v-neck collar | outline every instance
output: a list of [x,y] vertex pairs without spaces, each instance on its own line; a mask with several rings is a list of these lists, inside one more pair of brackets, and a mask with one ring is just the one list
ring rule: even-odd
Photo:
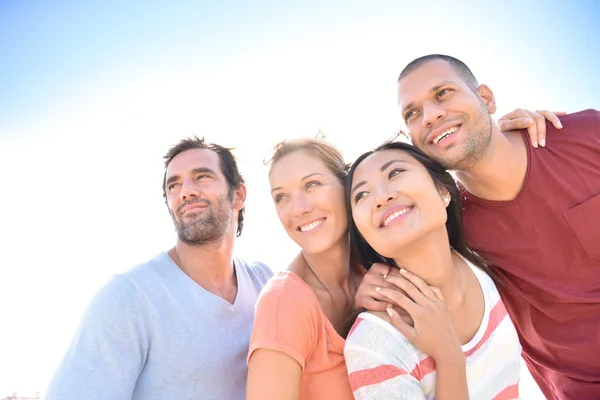
[[233,261],[234,271],[237,281],[237,289],[236,296],[232,304],[221,297],[209,291],[203,287],[186,274],[175,262],[167,252],[163,252],[164,256],[166,257],[169,264],[174,268],[176,273],[180,279],[185,280],[190,284],[194,285],[197,289],[202,292],[204,296],[211,298],[230,309],[235,309],[239,304],[243,302],[243,298],[245,294],[245,282],[247,279],[247,271],[243,268],[240,267],[240,262],[234,256]]

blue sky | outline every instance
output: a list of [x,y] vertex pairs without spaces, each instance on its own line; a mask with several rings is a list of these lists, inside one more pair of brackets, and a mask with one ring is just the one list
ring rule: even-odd
[[27,1],[0,0],[0,169],[2,176],[0,203],[0,278],[0,323],[15,328],[0,330],[0,359],[10,361],[0,364],[0,397],[13,390],[42,390],[69,342],[84,309],[94,292],[113,274],[122,271],[174,244],[172,225],[161,198],[162,153],[178,139],[193,132],[225,145],[235,146],[249,186],[245,231],[237,245],[238,254],[267,262],[275,270],[283,269],[297,250],[280,227],[271,201],[262,158],[277,141],[288,137],[313,136],[320,128],[350,159],[389,137],[401,125],[395,98],[395,80],[404,63],[432,51],[453,55],[466,61],[480,81],[488,84],[496,94],[500,115],[517,107],[544,108],[571,112],[586,108],[600,109],[600,55],[600,3],[593,1],[418,1],[295,1],[291,2],[179,1]]
[[547,66],[540,74],[551,74],[556,81],[567,80],[578,83],[571,89],[585,98],[598,89],[599,81],[585,82],[600,66],[597,44],[600,39],[600,3],[593,1],[575,1],[567,3],[558,1],[507,1],[499,3],[488,1],[426,2],[370,2],[368,8],[361,2],[267,2],[224,1],[220,2],[99,1],[95,2],[60,1],[3,0],[0,7],[0,120],[19,118],[95,85],[144,70],[143,65],[185,64],[198,68],[198,73],[218,67],[253,52],[270,48],[275,51],[286,42],[321,36],[326,40],[339,39],[349,30],[356,32],[406,24],[408,19],[419,18],[424,28],[397,38],[397,46],[389,51],[419,53],[420,35],[438,36],[436,41],[447,41],[458,27],[461,34],[481,36],[490,47],[498,48],[499,57],[509,55],[514,61]]

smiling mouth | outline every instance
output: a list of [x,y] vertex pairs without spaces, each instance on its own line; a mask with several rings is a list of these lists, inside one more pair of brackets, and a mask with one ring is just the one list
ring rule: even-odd
[[385,227],[391,222],[397,218],[407,213],[411,210],[412,210],[412,205],[411,207],[407,207],[397,211],[393,213],[385,219],[382,223],[380,227],[383,228]]
[[447,138],[459,129],[460,125],[458,125],[451,128],[440,134],[440,135],[433,139],[432,143],[435,144],[437,144],[441,142]]
[[309,232],[313,230],[322,224],[325,220],[325,218],[315,221],[312,222],[308,224],[299,226],[297,229],[302,232]]

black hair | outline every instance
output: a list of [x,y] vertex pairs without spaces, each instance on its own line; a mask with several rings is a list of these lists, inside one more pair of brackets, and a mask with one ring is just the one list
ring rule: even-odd
[[459,189],[454,179],[446,169],[438,163],[430,158],[419,149],[407,143],[395,141],[389,141],[378,147],[361,155],[351,166],[345,186],[351,248],[351,254],[362,266],[368,270],[374,262],[398,267],[393,259],[382,256],[372,248],[359,231],[352,217],[351,194],[351,189],[354,172],[360,163],[373,153],[385,150],[400,150],[406,152],[425,167],[438,189],[446,188],[452,199],[446,208],[447,216],[446,227],[451,247],[458,253],[488,274],[491,278],[497,281],[497,275],[493,270],[490,263],[471,249],[466,240],[462,226],[462,204]]
[[399,75],[398,82],[427,62],[437,60],[441,60],[447,62],[468,86],[471,90],[475,92],[479,86],[476,78],[468,66],[460,60],[451,56],[439,54],[431,54],[429,55],[423,56],[416,59],[407,64]]

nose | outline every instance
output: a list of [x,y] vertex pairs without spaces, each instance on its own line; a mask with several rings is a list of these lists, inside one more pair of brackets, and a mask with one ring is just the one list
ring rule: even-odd
[[199,195],[199,191],[193,179],[186,178],[182,183],[182,185],[180,193],[180,199],[184,201],[189,199],[193,197],[198,197]]
[[303,195],[297,195],[292,198],[293,209],[293,213],[294,217],[300,217],[307,213],[309,213],[313,210],[313,206],[307,197]]
[[428,129],[435,125],[438,121],[443,120],[446,116],[446,111],[441,107],[437,104],[429,101],[424,103],[423,108],[423,117],[422,121],[423,127]]
[[389,189],[387,185],[383,185],[378,189],[376,197],[376,208],[379,209],[384,206],[389,202],[395,199],[396,195],[395,191]]

